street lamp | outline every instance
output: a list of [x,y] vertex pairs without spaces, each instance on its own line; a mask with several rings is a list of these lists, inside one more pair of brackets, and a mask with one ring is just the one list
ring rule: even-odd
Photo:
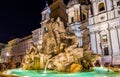
[[6,55],[8,57],[11,55],[7,52]]

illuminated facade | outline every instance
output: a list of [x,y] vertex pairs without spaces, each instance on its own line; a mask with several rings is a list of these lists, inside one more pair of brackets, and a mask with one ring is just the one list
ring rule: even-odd
[[115,65],[115,64],[119,64],[120,62],[120,0],[91,0],[92,5],[91,6],[89,18],[89,27],[88,27],[90,31],[91,44],[91,48],[95,54],[96,53],[103,55],[103,60],[102,60],[105,64],[106,62],[111,63]]
[[19,40],[18,38],[11,40],[7,43],[9,44],[6,44],[4,48],[2,48],[1,57],[2,58],[1,62],[10,62],[11,58],[11,57],[13,46],[17,45],[17,44]]
[[67,10],[66,11],[68,15],[68,27],[71,27],[72,31],[73,30],[79,41],[79,45],[77,46],[81,47],[86,46],[83,44],[87,43],[88,45],[88,43],[84,41],[83,34],[85,30],[87,35],[88,33],[88,31],[86,31],[87,26],[85,25],[88,25],[88,12],[90,1],[88,0],[70,0],[67,5]]
[[2,48],[1,53],[1,62],[8,62],[9,60],[9,56],[11,56],[6,54],[9,54],[11,50],[9,46],[7,45],[6,44],[4,48]]
[[27,36],[21,39],[19,38],[14,39],[9,41],[7,45],[2,49],[1,58],[2,56],[2,62],[8,62],[12,61],[17,62],[21,62],[23,57],[26,53],[26,50],[30,48],[30,44],[32,39],[31,40],[32,36],[31,35],[29,36]]
[[73,30],[79,41],[79,47],[83,45],[82,39],[82,35],[79,28],[81,20],[80,22],[80,6],[81,6],[77,0],[70,0],[68,3],[67,7],[68,7],[66,11],[68,15],[68,27],[71,27],[72,31]]
[[35,46],[37,46],[39,50],[42,48],[42,38],[43,34],[42,33],[41,28],[39,28],[33,31],[32,32],[32,42],[33,42]]
[[41,33],[43,36],[43,34],[46,29],[46,24],[49,19],[50,19],[50,15],[51,11],[49,7],[47,2],[46,1],[46,5],[42,12],[41,11],[42,19],[40,23],[41,25]]
[[30,44],[32,40],[32,36],[30,35],[28,36],[27,36],[18,40],[20,41],[15,45],[12,47],[11,56],[11,60],[15,62],[21,62],[23,58],[26,53],[26,50],[30,49]]

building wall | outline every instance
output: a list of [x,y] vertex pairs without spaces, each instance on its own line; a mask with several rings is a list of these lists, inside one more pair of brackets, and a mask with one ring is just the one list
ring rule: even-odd
[[79,28],[80,26],[80,4],[74,4],[74,5],[66,9],[66,13],[68,14],[68,27],[70,27],[73,31],[77,37],[79,42],[79,46],[78,44],[79,47],[83,46],[82,35],[82,34]]
[[17,39],[10,40],[6,46],[2,49],[2,62],[9,62],[11,61],[14,62],[12,61],[17,62],[21,62],[22,60],[22,59],[26,53],[26,50],[30,49],[30,45],[32,36],[30,35],[31,36],[27,36],[21,39],[17,38]]
[[77,46],[82,47],[83,47],[84,50],[88,50],[90,47],[89,39],[90,41],[89,34],[89,30],[87,29],[88,23],[89,25],[88,21],[89,7],[89,3],[90,5],[89,0],[80,1],[76,0],[70,0],[68,3],[67,7],[68,7],[66,10],[67,15],[68,13],[68,27],[71,27],[77,37],[79,41],[79,45]]
[[[91,0],[94,2],[92,2],[93,6],[92,4],[93,10],[93,14],[90,15],[89,20],[89,27],[88,27],[90,31],[91,47],[91,48],[93,51],[94,52],[100,54],[104,56],[103,59],[104,63],[107,62],[114,64],[116,64],[120,63],[120,60],[116,60],[119,59],[120,53],[120,35],[119,31],[120,23],[120,18],[118,12],[118,11],[120,8],[118,8],[117,4],[117,0],[93,0],[95,1]],[[105,7],[104,5],[105,9],[103,11],[99,11],[99,5],[100,3],[104,3]],[[105,39],[106,37],[107,38],[106,40],[108,41],[105,41]],[[108,50],[108,52],[108,53],[105,52]],[[107,46],[108,48],[107,50]],[[108,59],[109,57],[109,61]]]
[[43,34],[41,29],[43,28],[39,28],[33,31],[32,32],[32,40],[34,44],[35,45],[40,48],[37,49],[41,49],[42,47],[42,41],[43,43],[42,38]]
[[11,54],[12,54],[11,57],[12,61],[19,62],[21,62],[23,58],[26,53],[26,50],[30,49],[30,45],[32,41],[32,36],[30,35],[25,37],[21,39],[20,39],[19,43],[17,45],[13,46]]
[[4,45],[6,46],[2,49],[1,56],[1,62],[6,62],[10,61],[10,55],[11,47],[8,46],[8,45]]

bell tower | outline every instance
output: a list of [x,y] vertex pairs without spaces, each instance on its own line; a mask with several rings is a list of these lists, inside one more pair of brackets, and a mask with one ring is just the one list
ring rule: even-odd
[[50,15],[51,11],[48,5],[47,0],[46,2],[46,6],[43,10],[41,14],[42,14],[42,23],[46,23],[50,18]]
[[47,21],[51,18],[50,17],[51,9],[49,7],[47,2],[46,0],[46,5],[42,12],[41,11],[42,17],[42,19],[40,23],[41,25],[41,29],[43,30],[41,30],[43,34],[46,26]]

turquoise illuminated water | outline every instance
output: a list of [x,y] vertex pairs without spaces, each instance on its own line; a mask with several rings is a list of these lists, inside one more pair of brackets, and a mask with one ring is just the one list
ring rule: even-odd
[[6,71],[5,73],[10,74],[16,75],[20,77],[120,77],[120,73],[115,73],[112,71],[108,72],[106,68],[99,68],[95,67],[94,70],[95,71],[89,72],[84,72],[70,73],[62,73],[55,71],[47,71],[46,75],[45,73],[44,75],[42,70],[36,71],[31,70],[27,70],[15,69]]

